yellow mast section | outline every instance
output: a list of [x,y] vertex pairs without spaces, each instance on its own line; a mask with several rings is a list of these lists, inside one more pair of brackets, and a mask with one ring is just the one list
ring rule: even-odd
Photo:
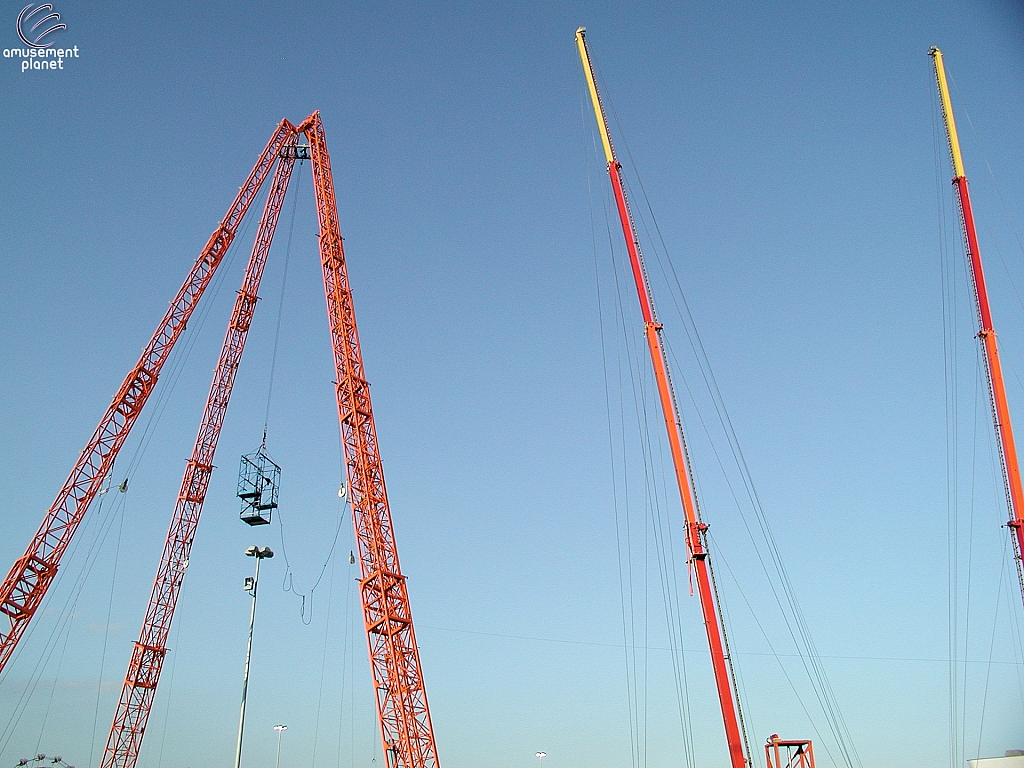
[[955,177],[959,178],[965,176],[949,90],[946,78],[942,54],[939,48],[933,46],[928,52],[933,58],[936,77],[940,94],[942,111],[946,122],[951,156]]
[[580,56],[585,64],[584,70],[601,137],[607,164],[615,163],[615,157],[607,127],[607,123],[595,80],[593,70],[585,40],[586,27],[581,27],[576,30],[576,40]]

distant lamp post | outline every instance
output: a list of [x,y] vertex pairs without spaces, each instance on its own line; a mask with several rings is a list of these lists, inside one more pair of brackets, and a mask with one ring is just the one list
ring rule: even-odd
[[277,748],[276,757],[275,768],[279,768],[280,764],[281,738],[283,731],[287,730],[288,726],[281,724],[273,727],[274,730],[278,732]]
[[246,700],[252,645],[259,571],[261,559],[271,558],[275,555],[269,547],[262,547],[250,546],[245,551],[245,555],[255,557],[255,571],[253,577],[245,577],[244,589],[252,598],[252,602],[245,663],[239,725],[234,764],[234,768],[239,768],[242,749]]
[[545,751],[537,751],[535,756],[537,757],[539,764],[539,768],[542,768],[543,764],[543,759],[547,756]]

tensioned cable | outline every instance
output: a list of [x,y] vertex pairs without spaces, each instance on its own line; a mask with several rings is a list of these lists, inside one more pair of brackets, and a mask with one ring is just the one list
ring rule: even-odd
[[[625,392],[632,391],[633,403],[632,413],[636,420],[637,433],[640,439],[639,450],[644,473],[643,494],[646,503],[650,492],[647,452],[645,448],[642,412],[638,396],[638,379],[642,379],[645,368],[638,361],[637,344],[630,332],[633,326],[627,317],[626,305],[623,296],[624,285],[629,279],[619,274],[620,260],[613,258],[611,264],[614,288],[615,330],[618,389],[618,425],[621,444],[624,515],[623,529],[626,535],[626,567],[629,601],[630,662],[629,667],[634,716],[633,721],[637,766],[646,765],[648,691],[646,686],[649,661],[646,651],[648,626],[647,539],[646,511],[642,517],[644,536],[642,567],[643,578],[642,587],[643,600],[640,630],[644,636],[642,643],[637,641],[638,629],[636,595],[638,587],[634,580],[633,512],[630,502],[632,494],[628,469],[631,450],[627,429],[630,419],[627,415]],[[605,195],[604,201],[604,217],[611,255],[616,254],[611,224],[610,203]]]
[[[631,765],[635,768],[638,763],[635,733],[635,720],[634,703],[630,682],[630,636],[627,619],[627,606],[625,582],[623,575],[623,552],[617,476],[609,378],[608,372],[607,347],[598,256],[596,228],[593,200],[593,189],[586,143],[586,131],[584,127],[583,138],[583,164],[587,183],[595,282],[601,347],[609,458],[611,468],[612,502],[615,525],[621,624],[622,628],[631,755]],[[586,119],[583,96],[581,91],[581,125],[586,126]],[[611,243],[610,227],[607,235]]]
[[230,271],[241,248],[238,243],[247,241],[252,225],[253,216],[249,215],[253,206],[262,201],[269,195],[269,190],[261,189],[257,198],[253,200],[250,209],[240,223],[239,228],[203,296],[193,313],[194,320],[190,317],[191,329],[181,331],[187,337],[179,342],[171,352],[166,367],[170,370],[160,375],[165,384],[154,393],[155,401],[149,409],[149,415],[138,438],[135,450],[128,462],[126,479],[132,476],[146,452],[162,417],[166,410],[188,361],[226,281],[226,275]]
[[[586,641],[563,638],[520,635],[473,630],[424,624],[419,628],[428,630],[543,643],[549,643],[607,648],[621,648],[622,644],[594,641]],[[821,658],[851,661],[862,661],[907,662],[937,664],[946,664],[947,658],[937,658],[893,656],[840,655],[823,655]],[[735,653],[740,656],[758,657],[799,658],[797,653],[738,651]],[[1013,659],[994,659],[992,664],[1020,668],[1024,663],[1016,654]],[[639,650],[670,652],[674,649],[667,646],[652,645]],[[687,653],[702,653],[704,649],[687,649]],[[978,660],[968,660],[973,664],[985,663]]]
[[288,273],[299,192],[299,187],[304,162],[300,161],[292,199],[293,203],[287,237],[282,279],[277,311],[276,323],[268,385],[268,390],[263,431],[263,446],[265,446],[270,412],[282,320],[284,302]]
[[[73,603],[76,589],[80,581],[87,577],[87,565],[90,570],[93,563],[92,554],[98,543],[102,547],[109,527],[105,530],[103,526],[107,524],[108,518],[103,516],[103,498],[96,513],[98,514],[88,520],[82,536],[73,541],[66,555],[68,561],[73,562],[83,540],[87,538],[85,534],[91,530],[92,534],[85,562],[81,568],[73,572],[69,568],[59,572],[51,588],[58,595],[66,573],[73,573],[76,580],[72,582],[71,593],[72,597],[66,600],[51,627],[42,652],[37,658],[33,669],[14,709],[8,724],[0,734],[2,740],[13,722],[15,727],[23,711],[23,705],[26,706],[53,651],[54,644],[63,632],[64,624],[68,618],[69,603]],[[31,625],[12,656],[11,664],[17,663],[21,656],[24,648],[29,647],[38,627],[42,626],[38,621]],[[0,679],[0,688],[8,680],[12,679],[9,675]],[[0,750],[6,747],[6,740]],[[109,520],[113,520],[114,515],[110,515]],[[100,495],[105,495],[106,491],[102,491]]]
[[[623,471],[628,579],[630,599],[630,629],[633,642],[632,663],[632,682],[635,717],[638,768],[646,767],[647,755],[647,720],[648,700],[647,683],[648,658],[646,651],[639,659],[635,649],[647,647],[648,616],[647,551],[647,525],[643,525],[644,532],[642,566],[642,619],[640,629],[644,636],[643,642],[637,643],[637,627],[635,594],[632,529],[627,464],[628,449],[626,403],[623,393],[631,390],[633,399],[633,414],[637,421],[637,432],[640,438],[640,454],[644,477],[643,493],[646,502],[649,493],[647,452],[645,448],[642,413],[638,395],[638,379],[643,377],[644,368],[638,361],[635,341],[631,335],[623,297],[623,280],[619,274],[617,262],[613,262],[615,296],[618,372],[621,450],[623,459]],[[628,378],[630,389],[626,389],[625,378]],[[611,239],[611,229],[609,224],[608,231]],[[606,221],[610,220],[606,209]],[[624,379],[624,370],[628,373]],[[646,520],[646,512],[642,519]]]
[[[623,464],[622,489],[623,506],[620,513],[618,503],[619,493],[617,488],[613,499],[615,516],[617,551],[620,586],[620,601],[624,640],[627,699],[631,740],[631,755],[634,767],[639,768],[641,760],[640,715],[637,663],[635,588],[633,581],[633,555],[629,474],[625,470],[628,452],[625,428],[626,424],[622,362],[622,341],[625,325],[622,315],[622,303],[619,299],[613,306],[615,311],[616,370],[618,385],[618,422]],[[609,203],[605,194],[602,198],[604,212],[605,232],[608,241],[609,253],[615,254],[614,238],[610,224]],[[601,320],[602,352],[607,404],[609,399],[607,356],[602,310]],[[613,488],[616,474],[615,459],[615,442],[612,437],[613,423],[608,408],[610,458],[612,463]],[[615,259],[611,263],[616,298],[622,297]],[[597,252],[595,247],[595,273],[597,277],[600,303],[600,278],[597,268]],[[592,224],[592,238],[596,244],[596,228]],[[589,166],[587,166],[588,182],[589,187]],[[623,547],[623,533],[625,537],[625,547]],[[592,185],[590,203],[592,208]],[[598,150],[594,144],[595,156]]]
[[35,749],[36,754],[40,754],[40,746],[41,746],[53,700],[58,684],[62,667],[71,633],[74,621],[75,614],[72,614],[64,630],[64,640],[54,676],[54,680],[43,716]]
[[[675,295],[670,293],[700,367],[702,375],[731,450],[745,489],[766,542],[797,627],[795,632],[781,601],[752,534],[741,504],[737,508],[755,548],[755,552],[775,595],[781,613],[797,649],[801,647],[797,633],[802,641],[807,661],[805,668],[835,737],[850,765],[850,756],[844,743],[850,739],[830,685],[819,662],[817,653],[785,570],[783,558],[775,542],[762,508],[741,448],[715,377],[681,287],[681,283],[671,261],[667,258],[663,260],[660,252],[654,248],[655,255],[667,281],[671,282],[665,263],[669,265],[676,288],[683,302],[682,309],[676,301]],[[651,214],[659,240],[666,249],[664,241],[651,209]],[[641,191],[650,211],[650,204],[641,181]],[[731,485],[727,471],[725,477],[727,483]],[[640,219],[646,230],[646,220]],[[653,241],[652,233],[648,232],[649,238]],[[683,307],[687,311],[684,318]]]
[[93,759],[96,742],[96,735],[99,719],[99,712],[105,668],[105,662],[109,637],[113,603],[116,586],[120,549],[123,536],[124,515],[122,504],[119,525],[119,531],[114,554],[110,588],[102,648],[99,678],[94,709],[94,717],[90,742],[89,765],[94,765]]
[[[973,541],[976,496],[977,492],[978,432],[981,421],[978,413],[982,387],[982,380],[985,374],[980,345],[975,345],[975,393],[974,398],[971,471],[967,539],[967,564],[966,568],[967,578],[965,599],[964,622],[963,651],[964,660],[962,678],[961,703],[960,744],[966,756],[966,746],[968,675],[967,659],[969,654],[970,643],[973,560]],[[991,453],[991,441],[989,444],[991,461],[996,458]]]
[[[671,588],[667,558],[662,555],[659,532],[664,525],[664,504],[659,494],[655,466],[654,445],[663,448],[661,441],[652,437],[651,420],[656,418],[657,401],[646,356],[642,350],[644,345],[636,323],[626,321],[626,306],[634,306],[628,277],[624,274],[617,284],[618,313],[622,320],[621,331],[627,358],[632,398],[632,407],[643,473],[643,529],[644,533],[643,546],[643,635],[645,647],[649,645],[650,619],[650,570],[649,557],[652,546],[650,535],[654,534],[654,546],[664,603],[671,603]],[[643,761],[646,766],[647,752],[650,659],[646,651],[643,655]],[[680,724],[685,728],[687,706],[685,689],[682,683],[677,655],[674,651],[671,656],[680,714]],[[673,610],[666,604],[666,618],[670,647],[675,648]],[[619,261],[621,267],[625,272],[625,265]]]
[[947,188],[943,181],[942,168],[946,158],[941,112],[935,88],[929,87],[931,95],[936,196],[939,227],[939,254],[942,294],[946,456],[947,615],[947,666],[949,757],[951,766],[960,766],[958,674],[956,660],[959,648],[958,567],[959,454],[959,351],[958,338],[959,282],[952,259],[949,232],[952,216],[946,217],[946,206],[953,204],[942,191]]
[[326,674],[327,649],[330,636],[330,631],[333,596],[333,591],[336,561],[332,560],[331,574],[328,585],[327,609],[326,614],[320,671],[320,678],[318,691],[316,716],[315,720],[312,753],[310,764],[311,768],[315,768],[321,718],[324,682]]
[[[708,426],[697,403],[694,393],[685,377],[683,377],[684,387],[697,415],[700,424],[704,433],[707,438],[713,455],[723,473],[727,487],[735,505],[739,508],[740,504],[735,487],[728,475],[722,458],[712,437]],[[812,726],[820,736],[820,732],[814,720],[794,687],[793,689]],[[784,654],[775,653],[773,648],[772,654],[779,664],[781,670],[792,683],[787,671],[781,661]],[[751,604],[744,598],[755,619],[764,631],[759,619]],[[804,662],[805,670],[810,675],[810,671],[806,669],[806,659],[804,654],[797,652],[794,656]],[[670,346],[669,348],[670,357],[678,368],[679,362]],[[748,535],[752,536],[752,531],[747,527]],[[773,584],[769,581],[769,587],[774,590]],[[746,520],[741,515],[741,519],[746,526]],[[734,578],[739,589],[738,580]],[[777,594],[776,601],[780,601]],[[825,744],[826,752],[829,749]]]
[[[168,373],[162,377],[166,383],[155,395],[155,399],[133,454],[129,460],[123,492],[127,490],[127,478],[131,476],[147,449],[155,429],[178,380],[211,307],[215,301],[236,252],[235,244],[240,238],[235,237],[205,293],[212,294],[198,308],[197,321],[193,323],[193,332],[183,345],[177,345],[173,351]],[[35,668],[5,728],[0,734],[4,749],[13,734],[12,727],[16,727],[39,681],[38,675],[42,674],[41,661],[45,667],[53,651],[52,641],[57,627],[67,621],[66,614],[77,600],[95,562],[94,555],[107,539],[114,516],[111,512],[108,522],[101,519],[72,588],[72,594],[59,615],[58,622],[44,648],[51,648],[38,658]],[[15,663],[21,654],[21,649],[28,645],[38,623],[33,623],[19,644],[11,661]],[[65,562],[73,561],[83,536],[76,536],[64,558]],[[66,567],[59,571],[52,588],[55,594],[69,571]],[[105,500],[101,498],[96,516],[86,516],[86,525],[97,516],[101,518]],[[242,224],[241,238],[244,238],[249,216]],[[113,465],[106,480],[108,490],[114,471]],[[120,503],[122,516],[124,497]]]
[[352,573],[355,562],[354,551],[350,551],[348,570],[346,580],[345,625],[341,658],[342,665],[341,674],[341,694],[339,698],[337,766],[341,766],[343,740],[342,736],[346,711],[345,704],[345,692],[349,690],[349,711],[351,723],[351,730],[349,743],[351,752],[351,764],[354,768],[354,715],[353,692],[346,688],[347,674],[353,665],[350,662],[351,651],[350,646],[350,639],[353,634],[352,628],[355,612],[351,607],[351,597],[354,590]]
[[[350,682],[355,673],[355,647],[354,636],[355,611],[350,606],[355,581],[352,577],[352,566],[355,562],[355,552],[348,551],[348,578],[346,582],[348,586],[345,592],[345,642],[341,654],[341,706],[338,712],[338,763],[337,768],[341,768],[341,736],[345,718],[345,693],[348,692],[348,709],[349,731],[348,743],[349,753],[349,766],[355,766],[355,688]],[[352,673],[346,678],[346,672]],[[349,683],[346,688],[346,679]]]
[[[950,539],[949,575],[950,589],[949,609],[950,659],[950,744],[951,760],[962,763],[966,756],[967,734],[968,657],[971,637],[971,601],[972,595],[971,580],[973,573],[973,539],[977,462],[977,431],[981,422],[978,415],[980,391],[986,383],[990,387],[979,346],[974,344],[975,352],[974,382],[975,396],[970,503],[970,516],[967,528],[967,581],[964,610],[962,648],[959,632],[961,620],[959,602],[960,598],[959,575],[961,558],[959,553],[961,533],[958,520],[959,512],[952,515],[947,534]],[[993,472],[994,503],[997,508],[1001,505],[996,487],[1005,488],[1005,478],[998,477],[997,467],[1001,469],[1002,450],[1000,445],[998,458],[993,443],[995,436],[991,434],[988,444],[990,462]],[[981,217],[987,230],[1019,303],[1023,305],[1020,293],[997,241],[987,216],[981,211]],[[947,399],[955,390],[959,367],[947,365]],[[1019,246],[1020,239],[1012,220],[1005,208],[1005,203],[986,156],[985,161]],[[973,276],[970,271],[967,253],[963,251],[962,241],[958,238],[966,284],[973,284]],[[937,187],[941,188],[941,163],[938,147],[941,139],[936,135],[936,167]],[[944,268],[944,289],[947,279],[954,288],[959,284],[952,268]],[[941,245],[949,228],[942,219],[945,210],[940,201]],[[959,461],[953,462],[953,476],[949,482],[955,489],[958,485]],[[952,447],[947,452],[952,452],[955,457],[960,442],[956,432],[959,428],[954,425]],[[985,153],[973,123],[967,115],[973,133],[983,157]],[[964,661],[962,672],[957,672],[956,665],[952,660],[962,654]],[[956,323],[946,323],[954,339],[958,337]],[[1019,384],[1021,379],[1008,358],[1010,367]],[[988,688],[990,669],[985,678],[986,697]],[[934,117],[935,133],[938,134],[938,118]],[[955,505],[959,496],[959,491],[952,494]],[[977,313],[977,304],[973,303],[971,315]],[[933,117],[937,113],[933,92]],[[979,745],[984,719],[979,725]],[[947,442],[951,431],[947,426]],[[1000,589],[1003,575],[1001,571]],[[954,301],[954,310],[958,303]]]
[[997,181],[983,144],[971,118],[964,99],[954,79],[947,71],[947,76],[957,94],[960,105],[958,109],[964,114],[970,127],[976,143],[988,170],[990,176],[999,198],[1008,222],[1010,225],[1023,256],[1024,254],[1024,244]]
[[[651,415],[648,411],[646,389],[640,388],[641,399],[634,393],[634,404],[642,421],[640,426],[645,464],[645,488],[652,517],[655,551],[658,558],[659,574],[662,587],[663,606],[668,626],[670,645],[675,649],[672,656],[673,672],[682,733],[688,762],[693,761],[692,732],[684,647],[682,641],[682,626],[679,610],[678,580],[672,543],[672,526],[665,521],[666,509],[661,498],[666,500],[672,496],[665,486],[665,472],[661,476],[661,497],[658,493],[657,475],[652,475],[654,454],[651,449],[651,436],[649,428]],[[661,441],[657,441],[662,464],[664,470],[664,446]],[[617,291],[621,301],[621,287],[617,282]],[[647,367],[641,363],[640,371],[646,371]],[[682,422],[683,415],[676,413]],[[637,340],[638,347],[643,345]]]
[[989,689],[992,667],[992,660],[994,652],[996,632],[998,620],[1001,594],[1003,589],[1005,570],[1002,565],[1005,561],[1008,546],[1008,539],[1004,537],[1001,557],[1000,578],[998,585],[995,606],[984,688],[982,697],[980,718],[978,732],[978,746],[975,754],[977,759],[981,757],[981,747]]
[[709,533],[708,540],[715,548],[715,557],[719,558],[732,578],[737,590],[747,607],[770,650],[772,655],[780,662],[779,666],[797,701],[826,752],[834,763],[838,762],[829,747],[828,741],[824,739],[793,681],[785,667],[781,662],[781,654],[775,651],[775,647],[742,588],[739,581],[714,538]]
[[[976,143],[988,170],[993,186],[996,190],[1008,222],[1016,240],[1020,251],[1024,256],[1024,245],[995,176],[981,140],[965,105],[962,110],[969,124]],[[991,240],[1004,267],[1019,302],[1024,306],[1007,264],[989,225],[987,217],[983,210],[981,214],[986,228],[989,232]],[[1014,550],[1021,558],[1016,560],[1018,580],[1022,594],[1024,594],[1024,552],[1017,552],[1017,546],[1014,542]],[[959,97],[961,97],[958,87],[950,75],[950,80]],[[1012,502],[1008,497],[1006,501],[1012,512]],[[1003,450],[1000,442],[999,449],[1001,455]],[[1008,483],[1004,472],[1004,484]],[[998,417],[993,413],[994,418]]]
[[[1020,602],[1010,597],[1011,590],[1007,589],[1003,594],[1006,601],[1011,641],[1014,657],[1014,662],[1017,674],[1018,692],[1019,692],[1022,709],[1024,709],[1024,629],[1021,625],[1021,620],[1024,616],[1020,609]],[[1011,565],[1011,559],[1016,561],[1016,557],[1004,555],[1002,567],[1006,573],[1011,568],[1015,568],[1016,562]]]

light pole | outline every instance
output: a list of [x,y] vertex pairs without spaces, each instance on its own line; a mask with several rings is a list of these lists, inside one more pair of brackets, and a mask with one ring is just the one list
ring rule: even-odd
[[279,768],[280,763],[281,737],[284,730],[287,730],[288,726],[286,725],[280,724],[274,726],[273,729],[278,732],[277,748],[276,757],[275,768]]
[[241,756],[247,691],[255,614],[259,570],[261,560],[265,558],[271,558],[275,555],[269,547],[262,547],[250,546],[245,551],[246,556],[255,557],[255,569],[254,576],[245,578],[244,588],[252,598],[252,602],[246,654],[244,670],[243,686],[240,711],[240,716],[234,768],[239,768]]
[[538,758],[539,764],[539,768],[542,768],[543,762],[543,758],[547,756],[545,751],[537,751],[535,756]]

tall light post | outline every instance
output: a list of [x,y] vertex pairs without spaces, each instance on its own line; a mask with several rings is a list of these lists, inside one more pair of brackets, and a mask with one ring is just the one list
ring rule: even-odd
[[543,758],[547,756],[545,751],[537,751],[535,756],[537,757],[539,764],[539,768],[542,768],[543,762]]
[[280,763],[281,737],[284,730],[287,730],[288,726],[286,725],[281,724],[273,726],[273,729],[278,732],[277,746],[275,768],[279,768]]
[[251,612],[245,661],[239,725],[234,764],[234,768],[239,768],[242,748],[246,701],[252,645],[259,571],[261,559],[271,558],[275,555],[269,547],[262,547],[250,546],[245,551],[246,556],[255,557],[255,571],[253,576],[245,578],[244,589],[252,598]]

